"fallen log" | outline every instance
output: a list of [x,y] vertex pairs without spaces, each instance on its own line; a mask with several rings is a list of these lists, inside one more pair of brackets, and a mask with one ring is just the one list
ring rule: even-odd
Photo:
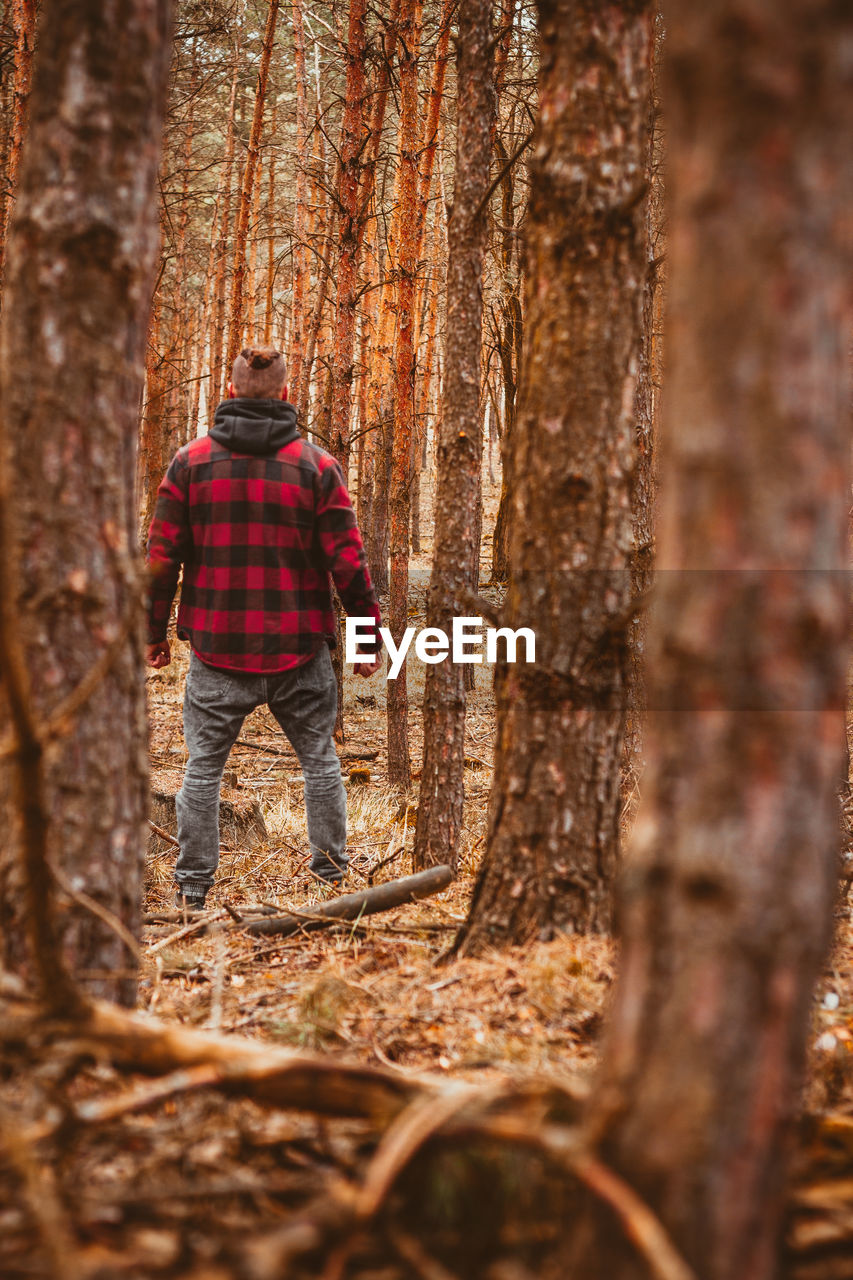
[[454,878],[450,866],[441,865],[398,880],[390,881],[376,887],[350,894],[322,903],[310,905],[304,912],[268,917],[250,922],[243,927],[244,932],[254,935],[288,936],[302,930],[315,930],[342,921],[353,921],[428,897],[447,887]]
[[[203,1067],[211,1069],[202,1084],[278,1107],[334,1116],[365,1119],[386,1124],[416,1099],[437,1088],[434,1083],[382,1069],[344,1062],[328,1057],[307,1055],[238,1037],[194,1030],[125,1011],[104,1002],[92,1002],[83,1020],[65,1026],[65,1043],[72,1042],[79,1050],[89,1046],[99,1058],[105,1053],[117,1067],[157,1075]],[[194,1088],[203,1081],[188,1077]]]

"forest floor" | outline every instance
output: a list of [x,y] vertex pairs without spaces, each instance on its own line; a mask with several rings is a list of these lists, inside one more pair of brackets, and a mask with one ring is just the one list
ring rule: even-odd
[[[0,1276],[106,1280],[116,1277],[169,1277],[175,1280],[347,1280],[561,1280],[560,1227],[576,1189],[536,1155],[476,1147],[462,1152],[411,1139],[410,1161],[368,1229],[341,1233],[338,1221],[378,1152],[375,1126],[273,1108],[174,1079],[174,1088],[89,1126],[67,1122],[68,1107],[125,1098],[145,1080],[61,1047],[35,1070],[10,1056],[0,1080],[0,1122],[14,1112],[25,1134],[47,1124],[48,1141],[0,1154]],[[457,880],[438,896],[347,926],[278,939],[249,937],[240,927],[241,908],[260,903],[304,911],[336,894],[311,878],[299,766],[266,708],[250,716],[229,761],[228,795],[245,808],[260,806],[267,834],[249,844],[227,838],[203,933],[162,916],[174,912],[174,848],[152,832],[147,869],[140,1010],[169,1022],[435,1081],[466,1082],[499,1091],[534,1080],[582,1099],[593,1074],[617,960],[613,943],[602,938],[564,937],[469,959],[448,954],[465,917],[485,837],[495,729],[491,671],[481,667],[468,704],[465,827]],[[815,999],[805,1126],[789,1231],[788,1276],[803,1280],[850,1280],[853,1236],[853,928],[848,907],[839,907],[836,944]],[[409,873],[418,778],[406,797],[387,785],[384,676],[346,679],[345,709],[350,868],[344,893]],[[180,718],[187,654],[180,644],[171,668],[149,675],[152,771],[165,792],[179,783],[185,755]],[[411,624],[423,625],[429,537],[412,574]],[[412,764],[422,757],[417,666],[410,681]],[[626,831],[639,789],[632,783],[625,815]],[[50,1120],[58,1108],[67,1116],[63,1127]]]

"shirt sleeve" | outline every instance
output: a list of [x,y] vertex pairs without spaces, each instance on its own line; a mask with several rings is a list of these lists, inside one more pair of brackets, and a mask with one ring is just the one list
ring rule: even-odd
[[188,466],[180,450],[173,459],[159,487],[155,512],[149,532],[147,551],[148,589],[147,610],[147,640],[150,645],[166,640],[169,619],[182,564],[186,557],[191,541],[187,498]]
[[382,645],[378,629],[381,621],[377,599],[371,580],[362,539],[340,465],[330,457],[320,471],[317,482],[317,502],[315,510],[319,543],[325,563],[348,615],[352,617],[372,618],[374,622],[374,641],[364,639],[358,648],[366,655],[377,654]]

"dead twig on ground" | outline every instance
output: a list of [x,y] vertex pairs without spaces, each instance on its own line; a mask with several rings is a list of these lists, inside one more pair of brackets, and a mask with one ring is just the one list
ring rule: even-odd
[[174,847],[180,849],[179,841],[150,819],[149,818],[148,823],[150,828],[156,835],[165,840]]

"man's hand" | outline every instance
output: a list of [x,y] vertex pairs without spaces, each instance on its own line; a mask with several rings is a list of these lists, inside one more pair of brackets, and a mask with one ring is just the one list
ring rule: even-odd
[[167,639],[158,643],[146,645],[145,652],[145,656],[147,664],[155,669],[159,669],[169,665],[171,661],[170,645]]
[[354,672],[358,675],[366,678],[371,676],[380,668],[381,662],[381,656],[377,654],[375,657],[369,660],[360,662],[354,664]]

